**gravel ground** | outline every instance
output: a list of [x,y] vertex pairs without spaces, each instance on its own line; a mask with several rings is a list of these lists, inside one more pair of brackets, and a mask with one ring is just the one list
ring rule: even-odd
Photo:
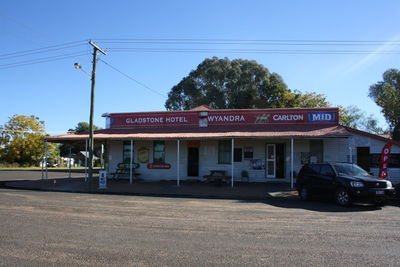
[[252,202],[228,200],[184,199],[106,195],[97,195],[0,189],[0,266],[69,266],[74,265],[97,266],[101,265],[118,266],[310,266],[398,266],[400,261],[400,215],[398,206],[387,206],[383,208],[361,205],[344,209],[327,202],[303,202],[293,199],[268,200],[268,202]]

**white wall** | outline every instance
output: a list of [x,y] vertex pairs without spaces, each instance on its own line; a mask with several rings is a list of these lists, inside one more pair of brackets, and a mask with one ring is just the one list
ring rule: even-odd
[[[354,152],[354,162],[357,162],[357,154],[356,156],[357,147],[370,147],[370,153],[375,154],[380,154],[383,148],[386,143],[385,141],[380,140],[366,136],[354,133],[352,133],[352,139],[350,142],[351,147]],[[400,166],[397,168],[388,168],[388,177],[385,179],[391,180],[395,184],[400,184]],[[396,154],[400,153],[400,146],[393,144],[391,153],[396,153]],[[375,175],[379,174],[379,168],[371,168],[371,172]]]
[[[241,170],[247,170],[251,182],[280,181],[290,182],[291,152],[291,144],[290,139],[235,139],[235,148],[242,148],[242,153],[245,147],[253,147],[253,159],[258,159],[265,160],[265,147],[267,143],[285,143],[285,179],[265,179],[265,169],[261,170],[256,170],[250,169],[250,161],[243,158],[243,153],[241,162],[234,162],[234,181],[241,181]],[[199,177],[191,177],[187,176],[188,154],[187,140],[180,140],[180,179],[203,179],[202,177],[210,174],[210,170],[225,170],[227,175],[231,175],[231,164],[218,164],[218,140],[201,140],[199,148]],[[323,139],[324,156],[323,161],[348,162],[350,153],[349,145],[352,149],[351,151],[354,162],[357,162],[356,155],[356,146],[370,146],[370,153],[380,153],[385,142],[368,137],[354,134],[353,141],[346,138],[327,138]],[[160,169],[147,169],[147,163],[141,163],[139,168],[134,172],[140,173],[142,178],[148,181],[171,180],[177,180],[177,140],[165,141],[165,151],[166,163],[171,164],[171,168],[166,170]],[[309,139],[294,139],[294,170],[297,174],[302,166],[301,161],[301,152],[309,152],[310,143]],[[118,163],[122,163],[122,141],[111,141],[109,144],[110,154],[109,152],[110,172],[114,172]],[[149,163],[153,163],[153,141],[149,141],[145,140],[141,141],[134,141],[135,151],[135,162],[137,162],[137,152],[139,148],[144,147],[149,148]],[[400,168],[391,168],[389,171],[389,179],[396,183],[400,183]],[[394,145],[391,153],[400,153],[400,147]],[[378,174],[378,169],[370,169],[374,174]]]
[[[225,170],[227,175],[231,175],[231,164],[218,164],[218,140],[201,140],[199,148],[199,177],[191,177],[187,176],[188,154],[187,156],[188,148],[186,140],[180,140],[180,179],[203,179],[202,177],[210,174],[210,170]],[[253,159],[265,160],[265,147],[267,143],[284,143],[285,147],[285,179],[268,179],[272,181],[290,181],[291,148],[290,139],[235,139],[235,148],[242,148],[243,153],[245,147],[253,147]],[[173,140],[165,142],[166,146],[166,163],[171,164],[171,168],[167,170],[147,169],[147,163],[140,163],[140,167],[134,171],[140,173],[142,178],[149,181],[168,180],[177,180],[177,142]],[[242,153],[242,162],[234,162],[234,181],[241,181],[241,172],[244,170],[248,171],[251,182],[264,182],[268,180],[265,178],[265,169],[259,170],[250,169],[250,160],[245,160]],[[114,173],[118,163],[122,162],[123,153],[122,148],[123,141],[111,141],[109,144],[109,171]],[[294,170],[297,174],[301,166],[300,157],[300,153],[309,151],[309,140],[295,140],[294,145],[295,150],[294,157]],[[137,152],[139,148],[144,147],[149,148],[149,163],[153,162],[153,141],[141,141],[135,140],[134,145],[135,149],[134,158],[137,164]]]

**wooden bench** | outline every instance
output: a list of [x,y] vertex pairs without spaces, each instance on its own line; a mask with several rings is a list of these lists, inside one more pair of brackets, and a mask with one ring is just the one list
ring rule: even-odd
[[[111,176],[113,177],[111,178],[116,180],[120,178],[130,178],[130,168],[127,168],[125,164],[120,163],[119,165],[118,163],[118,167],[115,172],[109,174],[113,175]],[[135,172],[135,168],[132,168],[132,177],[133,179],[137,179],[140,174]]]
[[223,181],[228,183],[231,178],[231,176],[227,176],[225,171],[223,170],[210,170],[210,175],[206,175],[202,177],[204,178],[211,182],[215,182],[218,184],[216,185],[221,185]]
[[[117,180],[121,178],[130,178],[130,169],[122,168],[117,168],[115,172],[109,174],[113,175],[112,176],[112,179]],[[141,173],[138,173],[134,172],[134,169],[132,169],[132,177],[133,179],[137,179],[140,174]]]

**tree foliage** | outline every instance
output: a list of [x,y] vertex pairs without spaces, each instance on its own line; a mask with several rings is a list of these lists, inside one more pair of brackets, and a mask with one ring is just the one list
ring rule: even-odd
[[[34,116],[14,115],[9,120],[0,130],[2,133],[0,145],[0,156],[2,161],[9,163],[17,163],[21,165],[35,165],[39,163],[44,155],[44,138],[46,134],[45,131],[44,122],[39,120],[39,118]],[[49,151],[54,154],[57,153],[57,148],[50,144]]]
[[290,92],[286,94],[284,98],[285,102],[285,107],[307,108],[318,108],[329,107],[330,103],[326,100],[326,96],[322,94],[320,94],[313,92],[302,93],[298,90],[294,90],[293,92]]
[[296,107],[325,107],[329,105],[324,95],[313,93],[306,93],[304,94],[297,90],[291,91],[284,82],[281,76],[276,73],[270,73],[268,69],[254,61],[240,59],[230,60],[226,58],[220,59],[214,56],[213,58],[204,60],[197,68],[191,72],[172,88],[168,96],[165,106],[167,110],[187,110],[205,104],[217,109],[271,108]]
[[[279,75],[275,73],[270,73],[268,69],[254,61],[240,59],[230,60],[226,58],[221,59],[214,57],[209,59],[205,59],[202,63],[198,65],[197,69],[192,71],[170,90],[165,106],[167,110],[188,110],[204,104],[216,109],[271,108],[319,108],[332,106],[327,100],[325,95],[312,92],[303,93],[298,90],[290,90]],[[355,106],[351,106],[346,108],[340,106],[340,124],[373,133],[380,134],[386,131],[378,126],[378,121],[373,115],[368,115]],[[384,77],[400,86],[400,80],[392,71]],[[378,86],[374,91],[379,92],[384,91]],[[396,103],[387,101],[385,105],[393,105]],[[395,94],[388,90],[384,90],[388,94]]]
[[388,132],[380,127],[377,119],[371,114],[368,115],[355,106],[350,106],[346,108],[339,106],[340,116],[340,124],[349,127],[357,129],[376,134],[383,134]]
[[369,91],[369,96],[374,100],[376,104],[382,108],[382,113],[392,129],[392,138],[395,140],[400,141],[400,71],[396,69],[389,69],[383,73],[383,80],[376,83],[370,86]]
[[[73,129],[69,129],[68,133],[82,133],[89,132],[89,123],[85,122],[79,122],[75,128]],[[94,131],[102,129],[102,128],[95,125],[93,125],[93,129]]]
[[[85,148],[85,144],[61,144],[60,147],[60,155],[65,157],[69,157],[70,153],[70,147],[71,149],[71,154],[77,154],[81,151],[85,151],[86,147]],[[89,131],[89,123],[85,122],[79,122],[75,128],[73,129],[69,129],[68,133],[88,133]],[[96,144],[95,143],[94,152],[94,153],[98,155],[100,154],[101,146],[96,146]],[[99,130],[103,128],[93,125],[93,130]]]
[[224,109],[241,108],[257,108],[280,107],[282,104],[282,99],[289,90],[279,75],[275,73],[271,73],[263,66],[254,61],[239,59],[233,60],[214,58],[204,60],[198,67],[171,89],[168,99],[165,105],[168,110],[187,110],[201,105],[206,104],[214,108]]

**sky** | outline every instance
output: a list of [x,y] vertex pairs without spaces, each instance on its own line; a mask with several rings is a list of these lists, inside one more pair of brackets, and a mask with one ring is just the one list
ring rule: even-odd
[[[12,115],[35,115],[45,122],[46,130],[51,136],[66,133],[68,129],[76,127],[78,122],[89,120],[90,97],[90,80],[92,49],[87,40],[92,40],[107,51],[107,55],[99,55],[96,78],[94,125],[105,127],[103,113],[157,111],[164,110],[168,92],[204,60],[214,56],[255,60],[273,72],[280,74],[290,89],[324,94],[333,106],[356,106],[368,114],[373,114],[380,122],[382,127],[387,127],[379,108],[368,96],[369,86],[381,80],[383,72],[390,68],[399,68],[400,54],[377,54],[377,52],[400,50],[393,42],[400,41],[399,23],[400,11],[400,1],[394,0],[371,1],[367,0],[303,1],[291,0],[274,1],[242,0],[213,0],[191,1],[187,0],[151,1],[81,1],[76,0],[62,1],[39,0],[33,1],[3,0],[0,12],[0,100],[0,125],[5,124]],[[363,51],[362,53],[292,53],[296,50]],[[279,44],[262,44],[251,40],[284,40]],[[310,44],[291,43],[287,40],[306,40],[314,42]],[[316,45],[315,41],[335,41],[335,45],[329,44]],[[194,44],[182,43],[184,38],[203,42]],[[74,69],[74,62],[82,65],[82,70]],[[178,39],[171,44],[165,42],[172,39]],[[218,45],[215,40],[226,40]],[[357,41],[350,45],[344,41]],[[155,39],[164,42],[155,44]],[[284,50],[291,53],[275,52]],[[125,50],[115,48],[130,48]]]

